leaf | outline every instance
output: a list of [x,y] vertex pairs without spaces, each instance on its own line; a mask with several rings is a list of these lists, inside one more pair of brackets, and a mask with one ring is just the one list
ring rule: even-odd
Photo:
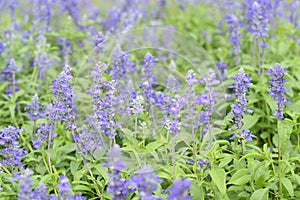
[[228,165],[228,163],[230,163],[234,157],[234,155],[230,154],[224,154],[224,157],[222,158],[220,163],[219,166],[220,167],[222,168]]
[[83,185],[77,185],[73,187],[73,190],[76,191],[85,191],[92,192],[92,190],[90,189],[91,188]]
[[232,177],[228,183],[229,184],[240,185],[244,185],[246,183],[250,181],[250,177],[251,177],[249,174],[249,170],[247,169],[241,169],[237,171]]
[[262,159],[267,160],[267,157],[261,154],[257,153],[252,153],[248,154],[242,157],[240,160],[246,159],[247,157],[247,159],[252,158],[258,158]]
[[259,189],[254,192],[250,198],[250,200],[268,200],[268,190],[270,189],[266,188],[264,189]]
[[222,195],[225,196],[226,194],[226,174],[224,169],[214,168],[212,170],[211,168],[210,174],[214,183],[215,183]]
[[258,115],[245,115],[243,119],[244,125],[243,129],[249,129],[253,127],[258,121],[260,118],[260,116]]
[[[280,138],[280,145],[282,153],[284,153],[287,147],[288,143],[290,139],[290,135],[293,129],[293,126],[291,122],[286,120],[278,120],[278,125],[277,123],[278,130],[278,134]],[[277,144],[278,146],[278,143]]]
[[291,182],[288,178],[282,178],[282,180],[281,180],[283,185],[286,189],[291,197],[295,196],[294,195],[294,191],[293,186]]
[[71,162],[70,166],[72,175],[74,176],[80,164],[80,162],[76,162],[72,161]]

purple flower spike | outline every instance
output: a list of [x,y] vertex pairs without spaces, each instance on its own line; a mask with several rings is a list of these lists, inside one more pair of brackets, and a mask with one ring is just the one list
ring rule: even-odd
[[31,120],[35,121],[39,119],[44,118],[44,114],[45,106],[44,106],[39,103],[39,99],[37,94],[35,94],[31,101],[31,104],[24,108],[26,109],[23,110],[27,111],[28,116],[29,120]]
[[242,38],[240,31],[240,28],[242,24],[241,20],[233,14],[229,14],[225,16],[226,19],[228,24],[229,24],[230,42],[232,45],[232,53],[235,55],[239,55],[241,52],[241,47],[240,38]]
[[167,200],[192,200],[192,198],[188,195],[189,189],[190,188],[192,183],[189,180],[185,179],[177,179],[176,181],[175,179],[173,186],[170,190],[170,194],[167,198]]
[[285,104],[289,102],[289,99],[285,97],[286,92],[285,87],[284,85],[286,81],[284,77],[285,74],[287,70],[280,65],[281,64],[276,63],[274,66],[274,69],[270,68],[271,69],[266,72],[268,75],[272,75],[272,78],[270,82],[269,81],[270,86],[270,90],[269,93],[277,103],[277,108],[274,112],[274,115],[277,116],[278,119],[282,119],[284,118],[283,113],[283,109],[285,108]]
[[109,156],[108,163],[104,165],[109,169],[108,175],[110,180],[107,188],[107,192],[111,194],[113,194],[113,196],[112,200],[127,200],[127,198],[128,194],[132,191],[127,187],[129,186],[127,180],[121,177],[121,170],[125,169],[125,164],[121,159],[122,154],[120,146],[116,144],[112,148],[108,153],[107,155]]
[[261,38],[268,37],[268,33],[269,29],[268,27],[269,23],[269,17],[271,5],[269,0],[259,0],[255,1],[249,0],[248,3],[248,12],[249,26],[248,31],[252,33],[255,37],[259,37]]
[[158,189],[158,183],[162,182],[162,180],[159,176],[155,174],[152,168],[148,165],[144,165],[141,169],[138,170],[138,175],[132,177],[129,184],[139,191],[139,194],[141,198],[141,200],[161,200],[163,199],[153,196],[153,194],[152,193]]
[[2,158],[0,161],[0,165],[2,165],[9,168],[19,167],[23,166],[21,162],[21,160],[27,153],[24,149],[20,147],[18,141],[19,137],[19,133],[23,131],[23,130],[12,126],[8,126],[0,131],[0,155]]
[[232,110],[231,114],[232,113],[234,117],[234,123],[237,128],[240,129],[242,128],[243,124],[242,120],[245,114],[245,112],[252,113],[252,111],[246,107],[247,102],[248,102],[246,95],[246,93],[250,91],[251,80],[249,76],[245,73],[243,69],[241,68],[238,72],[238,74],[234,77],[235,83],[230,88],[234,89],[235,94],[236,98],[236,103],[232,105],[231,104]]

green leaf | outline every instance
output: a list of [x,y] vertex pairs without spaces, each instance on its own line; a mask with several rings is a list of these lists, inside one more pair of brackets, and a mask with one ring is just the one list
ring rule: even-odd
[[258,115],[245,115],[243,119],[244,125],[243,129],[249,129],[253,127],[258,121],[260,118],[260,116]]
[[228,183],[229,184],[240,185],[244,185],[246,183],[250,181],[250,177],[251,177],[249,174],[249,170],[247,169],[241,169],[237,171],[232,177]]
[[224,157],[222,158],[220,163],[219,166],[220,167],[222,168],[226,166],[231,162],[234,157],[234,155],[230,154],[224,154]]
[[290,137],[290,135],[293,129],[293,126],[291,122],[286,120],[278,120],[278,125],[277,123],[278,129],[278,134],[280,138],[280,145],[282,153],[284,153],[287,147]]
[[289,195],[293,197],[294,195],[294,191],[293,186],[291,182],[288,178],[282,178],[282,180],[281,180],[283,185],[286,189],[288,191]]
[[266,188],[264,189],[259,189],[254,192],[250,198],[250,200],[268,200],[268,190],[270,189]]
[[224,169],[214,168],[212,170],[211,168],[210,174],[214,183],[218,188],[222,195],[225,196],[226,194],[226,174]]

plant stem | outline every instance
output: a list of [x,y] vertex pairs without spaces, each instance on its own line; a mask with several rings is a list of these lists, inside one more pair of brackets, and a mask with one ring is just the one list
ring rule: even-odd
[[[282,195],[282,189],[281,174],[281,168],[280,164],[281,158],[281,152],[280,147],[281,149],[280,140],[280,136],[278,132],[278,175],[279,191],[279,196],[281,199]],[[278,122],[279,124],[279,119]]]
[[49,170],[51,174],[53,173],[52,170],[51,156],[50,153],[51,144],[52,134],[52,128],[51,126],[48,139],[48,143],[47,154],[48,160]]
[[173,167],[173,171],[174,181],[176,178],[176,159],[175,144],[176,146],[175,141],[175,136],[176,138],[175,134],[172,139],[172,159]]

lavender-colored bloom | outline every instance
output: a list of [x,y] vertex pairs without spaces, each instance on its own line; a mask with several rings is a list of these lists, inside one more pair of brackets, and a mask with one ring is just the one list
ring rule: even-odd
[[[34,135],[33,140],[32,138],[33,146],[36,149],[40,148],[41,145],[45,144],[48,140],[49,135],[51,130],[51,126],[47,123],[45,123],[40,125],[38,130],[37,131]],[[55,132],[54,134],[52,131],[52,138],[53,138],[57,136]]]
[[165,84],[167,88],[167,90],[169,93],[173,93],[181,88],[181,86],[179,80],[171,74],[172,75],[169,75],[167,79]]
[[75,115],[74,110],[75,106],[74,101],[74,92],[71,86],[71,81],[73,77],[71,73],[71,69],[68,65],[63,68],[63,71],[59,74],[58,78],[53,80],[50,89],[53,93],[56,99],[52,102],[53,106],[54,116],[57,119],[52,119],[55,121],[60,120],[64,122],[67,122],[67,128],[71,126],[70,122],[74,121]]
[[120,47],[117,47],[114,51],[112,57],[112,68],[110,71],[112,75],[112,79],[118,81],[118,80],[122,80],[127,81],[128,79],[128,73],[132,71],[135,71],[135,65],[133,61],[129,60],[130,54],[122,51]]
[[65,38],[60,38],[55,41],[61,46],[60,53],[63,54],[64,60],[63,64],[68,64],[69,62],[69,57],[72,52],[72,43],[69,39]]
[[40,79],[44,79],[45,77],[44,73],[45,73],[50,66],[50,61],[48,57],[48,54],[46,52],[42,52],[35,60],[33,64],[34,66],[38,66],[39,67],[38,76]]
[[219,62],[216,66],[215,68],[218,70],[218,73],[220,81],[224,81],[226,79],[227,73],[227,64],[224,62]]
[[186,74],[186,82],[187,82],[189,86],[193,86],[194,84],[199,83],[199,79],[195,78],[195,72],[192,70],[188,70]]
[[141,95],[137,95],[136,98],[135,97],[132,101],[132,113],[134,114],[138,114],[143,112],[144,111],[143,104],[144,100],[142,96]]
[[121,160],[122,154],[121,149],[119,145],[115,144],[108,153],[108,158],[109,156],[108,162],[105,166],[109,169],[108,175],[110,179],[109,184],[107,188],[107,192],[111,194],[113,194],[113,196],[112,200],[127,200],[127,198],[128,194],[132,191],[128,188],[128,183],[125,179],[121,177],[121,172],[125,167],[125,163]]
[[62,7],[71,17],[73,20],[76,26],[79,26],[80,16],[80,9],[79,0],[70,0],[64,1],[66,0],[60,0],[60,3]]
[[145,164],[142,168],[137,171],[138,173],[138,175],[133,176],[130,181],[130,185],[132,186],[139,191],[139,193],[141,200],[160,200],[161,198],[154,197],[152,193],[158,189],[158,183],[162,182],[162,179],[157,175],[155,173],[151,167],[152,166],[146,165]]
[[232,53],[237,56],[238,55],[241,53],[241,47],[240,38],[242,37],[240,32],[240,28],[242,24],[241,20],[233,14],[229,14],[225,16],[226,20],[229,25],[230,41],[230,42],[232,45]]
[[248,3],[248,14],[249,24],[248,31],[252,33],[254,37],[258,37],[263,38],[268,37],[268,33],[269,29],[268,27],[269,23],[269,16],[270,12],[271,4],[269,0],[259,0],[255,1],[249,0]]
[[[40,34],[44,34],[48,31],[50,30],[52,13],[52,9],[51,4],[54,2],[51,0],[40,0],[31,2],[33,5],[33,15],[34,13],[33,25],[34,29],[39,28],[39,32]],[[37,25],[40,24],[40,26]]]
[[284,118],[283,113],[283,109],[285,108],[285,104],[290,101],[289,100],[289,99],[285,97],[286,92],[285,87],[284,85],[286,81],[284,77],[285,74],[287,70],[280,65],[281,64],[276,63],[274,66],[274,69],[271,68],[266,72],[268,75],[272,75],[272,78],[270,82],[269,81],[270,86],[270,90],[269,93],[277,103],[277,108],[274,112],[274,115],[277,116],[278,119],[282,119]]
[[211,69],[209,69],[204,80],[206,93],[200,93],[196,98],[195,102],[200,105],[203,105],[203,109],[200,113],[199,111],[198,121],[198,125],[204,124],[206,128],[205,129],[204,134],[210,128],[209,123],[210,118],[213,113],[215,109],[213,108],[214,106],[217,102],[217,95],[215,87],[220,83],[217,79],[216,76],[215,72]]
[[0,164],[6,167],[11,168],[18,167],[22,166],[21,160],[27,153],[24,149],[20,147],[18,141],[19,137],[19,133],[23,131],[23,130],[12,126],[8,126],[0,131],[0,146],[2,147],[0,150],[0,157],[1,155],[2,159],[0,162]]
[[119,30],[119,27],[121,23],[122,17],[122,11],[118,9],[114,8],[114,9],[108,11],[107,16],[108,16],[107,19],[102,20],[102,23],[101,23],[105,30],[109,33],[114,33]]
[[234,90],[236,97],[236,103],[232,105],[231,104],[232,109],[232,113],[234,116],[234,123],[237,128],[240,129],[242,128],[243,124],[242,120],[245,114],[245,112],[251,113],[252,111],[246,107],[247,102],[248,102],[246,95],[246,93],[250,91],[251,79],[244,71],[242,67],[234,78],[235,82],[230,88],[234,89]]
[[155,63],[159,60],[153,56],[148,52],[145,56],[143,61],[143,65],[141,69],[142,70],[143,80],[147,81],[151,84],[157,84],[157,80],[156,76],[153,71],[156,65]]
[[250,131],[248,130],[242,130],[242,132],[241,136],[245,139],[246,139],[247,142],[251,142],[252,140],[252,138],[256,138],[256,136],[252,135]]
[[31,181],[30,177],[33,173],[31,170],[27,169],[26,169],[22,171],[22,174],[15,174],[13,181],[20,181],[20,190],[18,194],[18,200],[47,200],[49,199],[49,195],[48,197],[47,193],[48,192],[46,186],[43,184],[41,184],[37,190],[35,190],[33,189],[33,185]]
[[187,179],[178,179],[174,181],[173,186],[174,187],[170,188],[170,195],[166,198],[169,200],[192,200],[192,198],[188,195],[189,189],[190,188],[192,183]]
[[24,110],[28,112],[25,113],[28,114],[28,119],[31,120],[35,121],[39,119],[44,118],[44,112],[45,106],[39,103],[39,99],[37,94],[35,94],[31,101],[31,104],[27,106],[26,106]]
[[57,199],[62,200],[67,200],[65,199],[72,200],[85,200],[86,198],[80,194],[74,194],[73,196],[71,186],[67,177],[65,176],[60,176],[59,181],[60,179],[60,184],[58,184],[58,188],[59,198]]
[[103,143],[103,139],[97,135],[97,133],[87,130],[89,129],[85,126],[83,126],[80,134],[78,136],[77,134],[77,139],[74,141],[76,142],[80,144],[81,144],[81,152],[87,155],[91,155],[96,149],[100,150]]
[[105,43],[105,38],[104,36],[100,31],[96,36],[93,42],[94,46],[96,50],[96,51],[101,52]]
[[3,51],[4,51],[6,47],[5,43],[1,40],[0,41],[0,57]]
[[6,94],[9,96],[13,96],[15,93],[15,92],[19,90],[19,86],[17,84],[16,76],[15,78],[17,72],[19,72],[19,68],[18,68],[14,59],[11,59],[9,64],[2,72],[2,76],[3,80],[9,82],[9,86],[5,89]]

